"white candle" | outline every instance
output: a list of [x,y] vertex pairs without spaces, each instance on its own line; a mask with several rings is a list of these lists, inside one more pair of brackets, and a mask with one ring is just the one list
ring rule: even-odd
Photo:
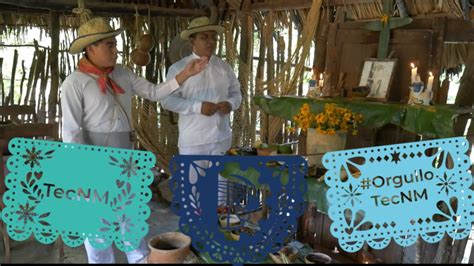
[[415,81],[417,74],[417,67],[413,64],[415,63],[411,63],[411,83],[415,82]]
[[415,82],[421,82],[421,79],[419,74],[417,74],[415,80]]
[[318,86],[322,88],[324,85],[324,80],[322,72],[320,75],[320,79],[318,85]]
[[432,73],[433,72],[429,72],[429,75],[427,85],[427,91],[431,91],[433,84],[434,77]]
[[338,254],[339,252],[336,246],[333,251],[333,253]]

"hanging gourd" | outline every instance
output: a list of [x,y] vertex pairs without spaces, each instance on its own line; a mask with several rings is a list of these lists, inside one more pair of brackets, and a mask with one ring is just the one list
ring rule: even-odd
[[131,54],[131,58],[134,64],[135,64],[139,66],[145,66],[149,64],[151,60],[151,56],[148,52],[144,52],[139,49],[134,49]]
[[149,52],[153,49],[155,42],[154,43],[154,38],[149,34],[143,34],[139,41],[138,48],[140,51],[148,53]]
[[[154,45],[154,40],[152,36],[148,33],[143,34],[139,39],[138,37],[138,33],[141,32],[141,27],[138,26],[138,22],[139,16],[136,6],[135,5],[136,12],[135,16],[136,22],[136,40],[138,40],[137,47],[132,51],[131,55],[131,59],[133,63],[139,66],[145,66],[149,64],[151,60],[151,56],[149,52],[153,49]],[[150,23],[150,11],[148,17],[148,23]]]

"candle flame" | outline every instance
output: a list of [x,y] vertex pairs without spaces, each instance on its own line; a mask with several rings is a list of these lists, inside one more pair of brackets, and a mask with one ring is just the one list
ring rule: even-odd
[[320,79],[323,79],[323,73],[320,74]]
[[431,72],[429,72],[429,76],[433,76],[433,73]]
[[415,64],[413,63],[410,64],[411,68],[415,68]]

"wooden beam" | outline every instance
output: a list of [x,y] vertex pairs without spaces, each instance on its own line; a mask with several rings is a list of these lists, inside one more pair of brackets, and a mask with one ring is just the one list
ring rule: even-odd
[[445,38],[445,42],[452,42],[456,43],[463,42],[474,42],[474,21],[468,21],[459,19],[455,20],[454,19],[450,19],[447,24],[446,27]]
[[[93,14],[103,14],[126,15],[135,14],[135,5],[140,15],[148,15],[148,8],[150,8],[150,16],[178,16],[182,17],[205,16],[211,15],[208,13],[210,12],[203,9],[193,9],[171,8],[156,6],[149,6],[145,4],[138,4],[134,5],[130,3],[116,3],[92,1],[87,1],[85,4],[86,8],[91,10]],[[73,9],[77,7],[77,0],[42,0],[40,5],[38,1],[30,0],[0,0],[0,4],[6,4],[30,9],[47,10],[42,13],[49,13],[49,10],[70,13]]]
[[[49,17],[49,10],[43,9],[39,9],[22,7],[5,4],[0,3],[0,14],[5,14],[23,16],[27,15],[30,16],[45,16],[47,13]],[[59,14],[62,16],[76,16],[70,12],[73,10],[68,10],[67,14],[63,12]]]
[[[33,44],[20,44],[14,45],[0,44],[0,47],[36,47],[47,50],[51,50],[51,48],[43,46],[40,45],[36,46]],[[68,52],[68,50],[58,50],[58,52]],[[32,25],[21,24],[20,26],[24,26],[25,27],[30,26]],[[6,26],[10,26],[14,27],[17,26],[17,28],[20,25],[15,25],[11,24],[13,25],[8,25]],[[44,25],[42,26],[46,26],[48,25]]]
[[[471,22],[460,19],[447,19],[446,32],[444,42],[451,43],[457,43],[474,42],[474,23],[472,20]],[[432,29],[433,23],[433,18],[425,18],[421,19],[414,19],[412,23],[402,27],[401,29]],[[374,20],[363,20],[359,21],[355,21],[340,23],[339,26],[342,29],[361,29],[369,22]]]
[[[273,1],[258,2],[252,4],[251,9],[252,12],[265,11],[273,10],[274,11],[293,10],[310,8],[313,0],[271,0]],[[342,6],[352,4],[357,4],[372,3],[375,1],[373,0],[324,0],[322,6],[326,7],[329,6]]]
[[[374,3],[374,0],[330,0],[328,1],[327,0],[323,1],[323,7],[332,6],[342,6],[352,4],[361,4]],[[328,2],[330,3],[328,5],[327,1]]]
[[264,11],[271,11],[269,10],[276,11],[290,10],[303,9],[310,8],[312,3],[312,0],[290,0],[292,1],[284,0],[274,0],[270,1],[253,3],[251,6],[251,11],[253,12]]

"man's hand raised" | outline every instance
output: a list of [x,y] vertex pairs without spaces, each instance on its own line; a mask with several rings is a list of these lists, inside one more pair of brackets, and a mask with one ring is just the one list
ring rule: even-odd
[[202,57],[200,58],[191,60],[185,67],[176,77],[177,82],[181,85],[186,79],[192,76],[201,72],[207,65],[209,58],[207,57]]

